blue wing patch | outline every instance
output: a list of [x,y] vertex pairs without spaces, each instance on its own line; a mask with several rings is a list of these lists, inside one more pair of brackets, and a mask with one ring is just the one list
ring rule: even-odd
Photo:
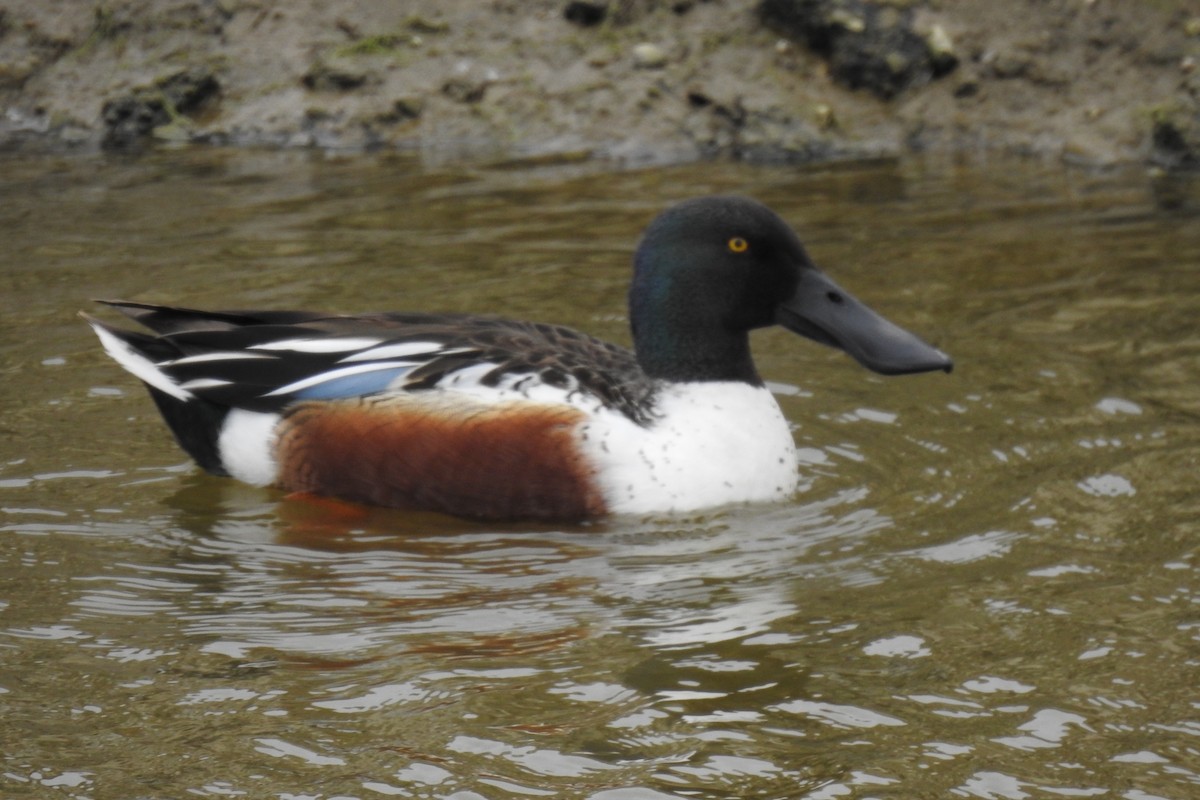
[[372,394],[385,390],[396,380],[412,370],[412,365],[383,370],[331,378],[297,392],[293,396],[298,399],[311,400],[327,400]]

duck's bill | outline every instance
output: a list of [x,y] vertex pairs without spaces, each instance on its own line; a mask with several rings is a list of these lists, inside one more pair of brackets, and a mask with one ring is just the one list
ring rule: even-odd
[[776,321],[783,327],[820,343],[843,350],[868,369],[887,375],[908,374],[939,370],[950,372],[954,366],[950,357],[909,332],[885,319],[842,289],[824,273],[814,269],[805,269],[794,297],[778,307]]

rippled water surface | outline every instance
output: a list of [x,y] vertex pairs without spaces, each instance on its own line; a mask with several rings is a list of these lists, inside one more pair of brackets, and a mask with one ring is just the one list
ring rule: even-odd
[[[405,159],[207,151],[120,160],[0,160],[0,796],[10,798],[646,798],[1191,798],[1200,796],[1200,183],[1131,171],[1092,173],[1019,162],[960,165],[905,162],[818,168],[712,165],[633,171],[586,165],[428,169]],[[578,528],[471,525],[435,516],[328,508],[196,473],[173,444],[140,386],[105,357],[75,313],[96,296],[221,307],[474,310],[562,322],[626,343],[624,297],[630,252],[644,223],[669,200],[730,189],[759,196],[799,227],[817,261],[863,299],[956,356],[955,373],[888,379],[870,375],[842,356],[778,330],[755,335],[756,356],[794,426],[805,477],[793,501],[678,518],[612,520]]]

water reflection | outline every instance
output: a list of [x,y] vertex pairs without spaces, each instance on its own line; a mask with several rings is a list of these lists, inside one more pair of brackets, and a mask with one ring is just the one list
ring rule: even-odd
[[[1197,534],[1195,369],[1200,255],[1195,180],[1071,172],[1029,164],[924,165],[894,162],[806,170],[719,165],[612,174],[590,164],[561,169],[428,171],[401,158],[364,162],[290,154],[189,153],[120,164],[93,162],[1,163],[0,217],[12,225],[0,307],[0,731],[6,735],[0,793],[7,797],[197,796],[490,798],[517,795],[632,800],[692,797],[1185,797],[1196,793]],[[628,253],[640,228],[667,199],[716,190],[751,191],[801,226],[815,258],[863,297],[953,349],[961,365],[950,380],[897,383],[862,374],[833,354],[766,331],[753,344],[801,446],[805,482],[793,502],[682,518],[610,520],[576,528],[493,526],[281,496],[194,473],[162,432],[150,403],[101,357],[72,314],[89,295],[214,305],[482,310],[563,322],[623,342]]]

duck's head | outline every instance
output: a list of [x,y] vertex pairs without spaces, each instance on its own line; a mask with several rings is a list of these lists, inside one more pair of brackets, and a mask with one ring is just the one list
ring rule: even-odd
[[748,331],[777,324],[820,343],[843,350],[868,369],[888,375],[952,369],[952,359],[911,333],[886,320],[837,285],[811,262],[795,232],[775,213],[757,201],[735,196],[712,196],[685,201],[665,210],[647,229],[635,255],[635,272],[630,291],[631,321],[638,360],[649,375],[669,380],[741,380],[760,383],[749,354]]

